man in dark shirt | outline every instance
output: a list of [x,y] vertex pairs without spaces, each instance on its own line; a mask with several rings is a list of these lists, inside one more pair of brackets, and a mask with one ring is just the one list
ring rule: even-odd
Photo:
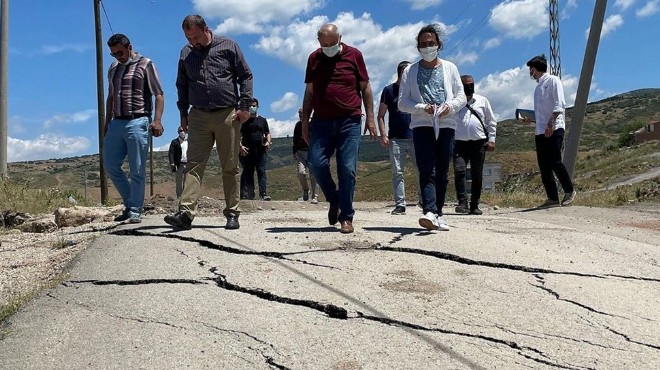
[[[111,66],[108,73],[109,85],[106,109],[103,155],[105,170],[122,198],[125,208],[122,214],[116,217],[115,221],[121,222],[140,223],[143,208],[145,191],[147,145],[149,132],[158,137],[164,134],[161,119],[164,107],[163,91],[156,67],[151,60],[134,51],[128,37],[122,34],[115,34],[107,41],[111,54],[116,60]],[[128,158],[130,173],[130,183],[122,169],[122,163]],[[152,103],[152,96],[155,96],[155,109]],[[152,109],[154,113],[154,119],[151,123]]]
[[176,173],[175,178],[175,188],[177,199],[182,195],[185,178],[185,172],[187,161],[187,147],[188,149],[187,135],[183,128],[179,126],[178,131],[178,136],[171,141],[168,152],[168,158],[170,166],[172,172]]
[[188,132],[188,160],[184,189],[179,201],[179,211],[173,215],[165,216],[165,222],[178,228],[190,229],[197,209],[204,170],[215,142],[222,170],[223,187],[226,204],[223,213],[227,219],[226,229],[239,229],[238,218],[240,214],[239,201],[239,167],[240,127],[249,117],[248,109],[252,100],[253,85],[252,74],[240,48],[234,41],[222,36],[213,35],[200,15],[189,15],[184,20],[182,25],[183,31],[189,43],[183,47],[180,55],[176,82],[178,97],[177,105],[180,112],[181,127]]
[[298,112],[299,120],[295,125],[294,130],[292,152],[297,171],[297,175],[303,191],[302,201],[308,201],[310,198],[310,188],[311,190],[311,204],[318,204],[317,185],[308,163],[308,144],[304,139],[302,133],[302,118],[303,110],[301,107]]
[[[379,109],[377,118],[380,134],[380,143],[384,148],[389,149],[389,153],[392,171],[392,179],[395,207],[391,214],[396,215],[405,215],[406,209],[404,175],[406,160],[409,153],[416,168],[416,164],[412,140],[412,130],[410,127],[410,114],[403,112],[398,109],[398,103],[399,87],[402,73],[411,62],[401,61],[397,68],[397,80],[384,88],[381,94]],[[384,118],[386,113],[388,113],[388,131],[386,135]]]
[[243,170],[240,179],[240,192],[241,199],[254,199],[255,195],[254,172],[257,172],[260,199],[266,201],[272,200],[267,193],[267,181],[266,170],[267,152],[271,144],[271,137],[267,120],[257,114],[259,104],[258,100],[254,98],[249,109],[250,117],[241,127],[241,143],[240,160]]
[[[355,230],[352,223],[354,214],[353,201],[356,180],[357,158],[360,139],[361,107],[364,102],[366,117],[366,125],[372,138],[376,138],[376,131],[373,110],[373,97],[368,75],[362,54],[359,50],[341,42],[341,36],[336,26],[332,24],[324,24],[317,32],[320,48],[310,54],[307,64],[305,79],[306,86],[303,103],[302,130],[304,139],[309,145],[309,163],[315,178],[329,203],[328,220],[331,225],[341,222],[341,233],[351,233]],[[338,187],[332,177],[329,164],[330,158],[336,150]],[[310,123],[310,115],[313,110],[314,115]]]

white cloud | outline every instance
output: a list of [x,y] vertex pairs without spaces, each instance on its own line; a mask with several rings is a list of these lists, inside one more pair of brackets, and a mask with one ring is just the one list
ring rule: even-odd
[[269,129],[272,137],[282,137],[293,136],[294,129],[297,119],[285,120],[280,120],[273,118],[266,118],[268,122]]
[[47,129],[51,127],[55,124],[70,123],[76,123],[85,122],[89,120],[93,116],[97,114],[97,110],[93,109],[89,109],[78,112],[63,114],[57,114],[43,121],[43,128]]
[[91,48],[92,47],[88,45],[76,44],[63,44],[61,45],[42,45],[39,50],[40,54],[48,55],[66,52],[71,51],[79,53],[82,53]]
[[442,4],[442,0],[404,0],[407,2],[411,4],[411,8],[414,10],[421,10],[434,6]]
[[[601,34],[601,38],[603,38],[609,34],[609,33],[613,32],[624,24],[623,16],[616,14],[610,16],[606,18],[602,26]],[[585,38],[588,38],[590,30],[590,26],[585,33]]]
[[515,39],[531,39],[540,34],[547,31],[548,25],[547,0],[509,0],[499,4],[492,9],[489,21],[490,26],[508,37]]
[[70,137],[54,134],[42,134],[32,140],[24,140],[8,137],[8,162],[12,162],[32,160],[52,158],[61,158],[79,155],[91,147],[91,143],[88,138],[80,136],[74,137]]
[[660,11],[660,0],[654,0],[647,2],[644,6],[636,11],[636,16],[640,18],[647,17],[657,13]]
[[490,39],[485,41],[483,46],[484,50],[487,50],[495,48],[501,45],[502,41],[500,38],[492,38]]
[[622,10],[626,10],[627,9],[634,4],[635,0],[616,0],[614,6]]
[[[501,72],[497,72],[486,76],[480,80],[475,82],[475,92],[487,97],[491,103],[493,109],[497,120],[513,119],[516,108],[533,109],[533,94],[536,84],[529,76],[528,68],[524,66],[514,68]],[[574,103],[578,80],[575,76],[563,76],[562,81],[563,82],[567,106],[572,106]]]
[[479,58],[478,53],[474,52],[467,52],[459,51],[458,53],[454,54],[449,59],[456,64],[459,68],[459,70],[462,70],[463,66],[468,65],[474,65]]
[[211,19],[216,18],[225,19],[216,29],[216,32],[225,33],[260,33],[267,28],[266,25],[272,22],[282,22],[287,21],[295,16],[303,13],[307,13],[322,6],[323,1],[319,0],[280,0],[276,1],[268,0],[193,0],[194,8],[200,12],[203,16]]
[[[336,24],[342,34],[342,42],[357,48],[363,53],[368,70],[373,91],[375,96],[379,95],[381,89],[394,75],[398,63],[403,60],[415,61],[418,57],[415,40],[417,33],[426,23],[421,22],[398,25],[383,31],[380,25],[376,24],[369,13],[365,13],[356,18],[352,13],[341,13],[333,21],[324,16],[317,16],[305,21],[297,20],[286,26],[273,27],[268,35],[261,38],[254,48],[263,53],[277,58],[304,70],[309,54],[319,47],[316,37],[316,32],[321,25],[330,22]],[[454,30],[448,26],[448,33]],[[396,53],[391,52],[396,49]]]
[[271,111],[277,113],[286,111],[298,107],[299,103],[299,99],[298,95],[292,92],[286,92],[280,99],[271,103],[270,106]]

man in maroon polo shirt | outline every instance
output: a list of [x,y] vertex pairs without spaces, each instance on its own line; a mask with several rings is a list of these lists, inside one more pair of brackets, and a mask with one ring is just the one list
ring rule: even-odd
[[[320,48],[310,54],[308,59],[305,80],[306,85],[303,103],[302,125],[303,137],[309,144],[308,160],[312,173],[329,203],[328,221],[332,225],[341,222],[341,233],[352,233],[354,229],[352,224],[354,213],[353,204],[362,112],[361,107],[364,102],[366,117],[366,125],[372,139],[376,138],[373,104],[373,97],[368,75],[362,54],[359,50],[341,42],[341,36],[336,26],[332,24],[325,24],[317,32]],[[329,166],[330,158],[337,151],[337,167],[338,187],[332,177]]]

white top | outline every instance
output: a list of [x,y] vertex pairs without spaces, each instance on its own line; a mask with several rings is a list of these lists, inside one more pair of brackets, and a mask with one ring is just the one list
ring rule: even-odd
[[[434,115],[426,113],[424,109],[428,103],[423,101],[419,87],[417,83],[417,77],[420,61],[408,66],[403,72],[400,84],[398,104],[399,110],[410,113],[411,117],[410,127],[434,127]],[[446,103],[449,108],[449,114],[441,119],[436,120],[436,125],[440,128],[450,128],[455,129],[457,122],[456,112],[460,110],[466,103],[466,98],[458,69],[454,64],[444,59],[440,59],[444,75],[444,88],[446,96]]]
[[563,86],[561,80],[556,76],[545,73],[538,79],[534,94],[534,106],[536,125],[535,134],[540,135],[544,133],[553,112],[559,112],[560,114],[557,118],[554,125],[554,130],[561,128],[565,128],[565,121],[564,114],[566,102],[565,102]]
[[[457,124],[455,134],[455,140],[464,141],[486,139],[490,142],[495,142],[497,124],[490,104],[487,98],[478,94],[474,93],[471,100],[467,102],[480,116],[484,125],[482,125],[475,115],[467,107],[463,107],[457,114]],[[488,134],[485,133],[483,127],[485,124]]]
[[187,157],[188,141],[186,140],[181,140],[179,137],[179,139],[181,146],[182,153],[181,162],[183,163],[187,163]]

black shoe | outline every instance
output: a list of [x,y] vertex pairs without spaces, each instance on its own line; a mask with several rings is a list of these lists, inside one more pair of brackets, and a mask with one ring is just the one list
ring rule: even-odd
[[483,213],[478,207],[478,206],[475,207],[470,209],[469,214],[474,215],[482,215]]
[[187,214],[183,211],[179,211],[173,215],[168,215],[164,217],[164,221],[168,224],[178,228],[186,230],[190,230],[192,227],[191,225],[192,221]]
[[455,209],[455,212],[461,214],[466,214],[470,212],[468,205],[466,201],[462,202],[459,202],[459,203]]
[[396,206],[391,212],[392,215],[405,215],[406,213],[406,208],[403,206]]
[[303,196],[303,201],[308,201],[309,199],[309,191],[304,191]]
[[123,212],[119,215],[114,218],[114,222],[123,222],[129,219],[130,217],[130,213],[129,209],[125,208]]
[[240,227],[240,225],[238,219],[239,216],[237,215],[229,214],[227,217],[226,229],[239,229]]
[[264,195],[259,198],[263,201],[271,201],[271,197],[267,195]]
[[328,216],[328,221],[330,225],[334,225],[337,224],[338,220],[339,213],[339,209],[340,208],[331,206],[329,207]]

